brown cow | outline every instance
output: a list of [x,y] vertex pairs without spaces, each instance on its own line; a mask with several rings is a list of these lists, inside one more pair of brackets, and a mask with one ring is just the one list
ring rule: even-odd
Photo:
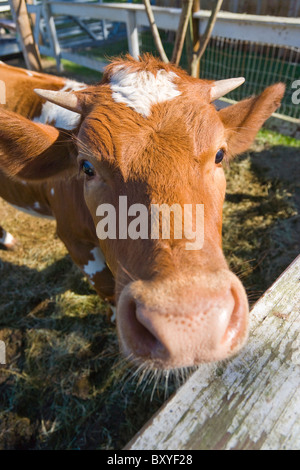
[[[169,369],[223,359],[237,353],[246,342],[248,331],[248,305],[244,288],[236,276],[229,270],[222,251],[222,209],[226,185],[221,159],[229,160],[249,147],[262,124],[279,105],[284,92],[284,84],[274,84],[257,97],[252,97],[220,111],[216,110],[212,102],[242,83],[242,79],[213,82],[191,78],[182,70],[147,55],[136,61],[130,57],[113,61],[107,68],[99,85],[85,87],[81,84],[69,84],[63,79],[1,66],[0,78],[7,84],[7,106],[1,109],[0,150],[0,195],[14,205],[42,215],[56,217],[58,234],[65,244],[74,260],[89,277],[101,297],[112,299],[114,291],[117,308],[117,327],[122,351],[128,358],[155,368]],[[177,239],[172,232],[169,239],[144,237],[110,237],[99,240],[96,233],[100,204],[109,205],[119,211],[121,196],[126,196],[130,207],[137,203],[148,209],[156,204],[204,206],[204,244],[199,250],[186,250],[187,235]]]

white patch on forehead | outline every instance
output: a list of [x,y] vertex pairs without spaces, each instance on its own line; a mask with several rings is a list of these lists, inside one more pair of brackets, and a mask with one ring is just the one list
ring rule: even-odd
[[102,270],[106,267],[104,255],[103,254],[99,247],[95,247],[91,252],[90,254],[92,255],[94,259],[89,261],[88,262],[87,264],[83,266],[83,270],[88,277],[91,278],[96,274],[99,272],[104,271]]
[[131,72],[121,66],[116,66],[110,80],[110,85],[112,92],[112,98],[119,103],[124,103],[131,108],[145,117],[150,115],[152,105],[173,99],[181,94],[173,80],[179,77],[173,72],[168,72],[164,70],[159,70],[155,76],[152,72],[145,71]]
[[[46,100],[42,107],[42,111],[40,116],[33,119],[33,121],[38,122],[45,124],[50,124],[63,129],[71,130],[75,128],[78,124],[80,120],[80,116],[79,114],[52,103]],[[66,80],[64,87],[60,91],[68,92],[81,90],[88,86],[83,83],[78,82],[71,80]]]

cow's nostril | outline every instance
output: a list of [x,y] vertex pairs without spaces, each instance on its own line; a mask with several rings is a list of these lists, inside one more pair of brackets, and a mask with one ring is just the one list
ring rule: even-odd
[[163,346],[159,340],[150,330],[148,326],[143,320],[143,316],[138,314],[138,308],[135,301],[131,299],[128,304],[127,317],[129,322],[130,330],[131,330],[130,335],[133,341],[134,349],[135,353],[141,356],[148,356],[152,357],[154,352],[158,350],[163,348]]

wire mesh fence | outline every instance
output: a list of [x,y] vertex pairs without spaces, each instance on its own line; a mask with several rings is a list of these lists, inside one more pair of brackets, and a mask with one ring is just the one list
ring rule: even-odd
[[[292,95],[295,90],[291,87],[295,81],[300,79],[300,47],[276,46],[267,42],[259,43],[255,41],[255,30],[253,30],[253,40],[248,41],[226,37],[213,37],[210,41],[201,62],[200,71],[200,77],[214,80],[240,76],[244,76],[246,80],[245,84],[229,94],[228,99],[239,100],[248,96],[260,93],[266,86],[281,81],[286,84],[286,93],[278,112],[290,118],[300,119],[300,106],[292,103]],[[73,53],[99,61],[105,61],[114,56],[128,52],[128,39],[126,31],[125,17],[120,17],[120,22],[111,22],[85,18],[74,18],[70,15],[67,22],[63,16],[55,17],[55,21],[58,39],[61,49]],[[221,9],[241,13],[261,13],[288,15],[299,12],[300,0],[288,0],[284,2],[277,0],[263,0],[255,2],[251,0],[240,1],[234,0],[225,0]],[[149,28],[143,26],[139,28],[139,40],[140,52],[150,52],[157,54],[155,44]],[[163,29],[159,31],[167,54],[171,58],[176,32]],[[162,6],[180,6],[181,0],[152,0],[154,4]],[[184,49],[180,65],[188,70],[188,60],[186,49]],[[212,2],[207,0],[201,0],[200,4],[203,9],[210,8]],[[142,3],[142,0],[132,0],[136,3]]]
[[[300,15],[300,0],[227,0],[223,0],[222,9],[223,11],[227,11],[235,13],[243,13],[259,15],[266,15],[286,17],[294,17]],[[175,7],[180,8],[183,0],[154,0],[152,3],[158,6]],[[211,0],[200,0],[201,9],[210,11],[212,2]],[[137,3],[141,3],[141,1],[138,0]]]
[[[210,41],[201,62],[200,69],[200,77],[214,80],[242,76],[246,78],[245,84],[232,92],[227,97],[233,100],[239,100],[251,95],[260,93],[267,86],[279,82],[286,83],[286,94],[278,113],[300,120],[300,106],[292,103],[292,95],[295,90],[292,87],[293,82],[300,79],[300,47],[279,47],[271,44],[254,42],[221,37],[213,37]],[[150,32],[145,31],[140,34],[140,48],[142,52],[151,52],[156,53],[154,43]],[[160,31],[166,52],[170,58],[174,40],[174,32]],[[184,50],[180,65],[187,70],[188,64],[188,58]]]

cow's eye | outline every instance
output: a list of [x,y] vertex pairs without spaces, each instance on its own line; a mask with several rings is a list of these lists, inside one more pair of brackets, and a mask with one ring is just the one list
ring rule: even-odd
[[84,173],[89,177],[91,177],[95,176],[95,171],[93,166],[90,162],[86,160],[82,160],[81,164],[81,168]]
[[223,158],[224,158],[225,152],[223,149],[219,149],[217,153],[216,154],[215,159],[215,163],[218,164],[218,163],[222,162]]

